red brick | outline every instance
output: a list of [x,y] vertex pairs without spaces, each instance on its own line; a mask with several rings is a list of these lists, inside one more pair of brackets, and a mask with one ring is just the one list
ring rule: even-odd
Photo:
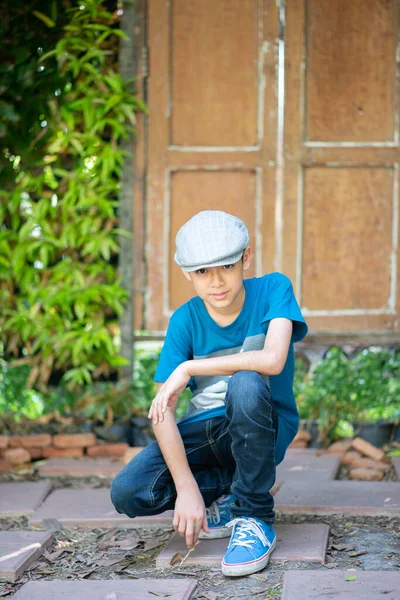
[[38,482],[22,482],[0,483],[0,517],[31,515],[40,505],[51,489],[51,482],[42,480]]
[[96,444],[96,436],[92,433],[79,433],[75,434],[58,434],[53,437],[53,445],[58,448],[82,448],[90,446]]
[[10,436],[9,443],[10,447],[39,448],[49,446],[51,445],[52,437],[50,434],[31,434],[33,435],[21,436]]
[[127,449],[125,453],[124,452],[123,461],[126,464],[128,464],[142,449],[143,451],[143,447],[132,447],[128,449]]
[[303,430],[299,430],[295,437],[293,441],[297,441],[304,440],[302,441],[310,442],[312,438],[312,437],[309,431]]
[[304,440],[293,440],[289,446],[289,448],[307,448],[308,446],[308,442]]
[[328,447],[327,450],[328,453],[340,454],[340,455],[345,453],[351,448],[352,444],[352,439],[347,439],[343,440],[340,440],[335,442]]
[[373,469],[378,471],[387,472],[391,471],[391,466],[387,463],[373,460],[373,459],[361,457],[357,459],[352,460],[351,466],[355,468],[369,469]]
[[367,468],[355,468],[350,470],[349,475],[351,479],[365,481],[381,481],[383,478],[383,472]]
[[393,456],[392,458],[392,462],[394,469],[395,472],[397,476],[398,481],[400,481],[400,456]]
[[[355,571],[335,570],[301,570],[297,569],[285,571],[282,595],[282,600],[319,600],[326,598],[348,600],[380,600],[384,598],[392,600],[399,598],[398,590],[400,589],[400,572],[387,570],[379,571],[363,571],[359,569]],[[347,578],[355,576],[354,581]]]
[[3,459],[0,459],[0,472],[6,472],[13,468],[12,467],[11,463]]
[[385,457],[385,453],[383,450],[376,447],[365,440],[357,436],[352,443],[352,447],[354,448],[363,454],[375,460],[381,460]]
[[[329,527],[325,524],[277,524],[275,528],[277,539],[276,549],[271,555],[270,562],[286,560],[324,563],[329,533]],[[203,538],[186,560],[184,565],[200,567],[219,567],[226,551],[228,540],[224,538],[209,540]],[[170,562],[173,556],[178,552],[186,555],[187,551],[185,540],[179,534],[175,533],[170,540],[165,548],[156,559],[156,568],[172,568]]]
[[[40,476],[51,476],[66,475],[79,477],[96,475],[105,476],[115,476],[121,471],[123,465],[120,459],[113,459],[101,457],[96,458],[84,456],[77,458],[51,458],[39,468],[39,472]],[[81,449],[71,449],[74,450],[83,450]]]
[[129,445],[126,443],[111,443],[109,444],[98,444],[87,448],[87,455],[93,457],[119,457],[124,456],[125,452],[129,449]]
[[338,480],[320,482],[317,478],[307,480],[306,484],[300,481],[284,481],[275,497],[275,508],[277,513],[290,514],[303,514],[326,515],[332,514],[366,516],[400,516],[400,483],[383,481],[379,482],[354,481]]
[[22,586],[13,597],[16,600],[52,600],[60,598],[64,600],[120,600],[124,599],[147,600],[168,597],[169,600],[188,600],[193,597],[193,593],[197,585],[197,580],[186,578],[184,579],[173,578],[163,579],[146,579],[142,578],[136,581],[131,579],[109,580],[85,580],[67,581],[63,580],[41,581],[31,581]]
[[354,460],[359,460],[363,457],[362,456],[360,452],[353,450],[355,451],[349,451],[347,452],[341,457],[340,462],[343,464],[348,465],[352,465]]
[[4,578],[10,581],[16,581],[23,573],[41,554],[43,550],[52,544],[52,536],[49,532],[16,531],[0,531],[0,555],[2,559],[0,562],[0,577]]
[[0,435],[0,449],[6,449],[9,445],[9,437],[4,435]]
[[43,448],[41,447],[26,447],[25,449],[28,451],[31,457],[31,459],[34,459],[35,460],[43,458]]
[[281,483],[288,480],[298,480],[302,481],[316,478],[321,481],[333,480],[336,476],[340,467],[339,458],[337,455],[328,454],[318,455],[317,451],[313,449],[305,450],[288,450],[282,463],[277,466],[277,473],[276,475],[277,481]]
[[83,448],[77,447],[63,448],[47,447],[43,449],[43,458],[78,458],[83,456],[84,450]]
[[67,527],[73,526],[84,528],[117,526],[142,527],[171,527],[173,518],[173,511],[166,511],[157,515],[145,517],[137,517],[133,519],[125,515],[117,513],[111,502],[109,488],[90,489],[58,489],[53,492],[30,518],[29,524],[33,526],[46,526],[46,520],[54,519]]
[[22,448],[11,448],[4,451],[4,459],[13,465],[18,465],[30,462],[31,458],[30,454],[26,449]]

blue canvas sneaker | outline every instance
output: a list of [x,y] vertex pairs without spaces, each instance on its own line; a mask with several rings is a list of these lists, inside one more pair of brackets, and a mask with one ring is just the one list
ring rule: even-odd
[[229,494],[220,497],[216,501],[212,503],[210,507],[206,508],[207,520],[210,533],[206,533],[205,531],[201,530],[199,534],[199,539],[212,539],[228,537],[231,535],[231,527],[226,525],[231,521],[232,516],[230,512],[230,506],[235,502],[235,497],[233,494]]
[[223,575],[230,576],[239,576],[248,575],[260,571],[267,565],[270,555],[276,547],[276,536],[273,526],[264,522],[259,519],[247,517],[234,518],[226,527],[233,526],[231,538],[224,558],[221,564]]

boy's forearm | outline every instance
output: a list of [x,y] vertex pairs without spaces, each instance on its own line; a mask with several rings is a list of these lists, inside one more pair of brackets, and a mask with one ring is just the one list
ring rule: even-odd
[[164,421],[157,424],[153,424],[153,430],[176,487],[177,492],[189,485],[196,483],[188,463],[182,439],[175,421],[173,411],[167,410],[164,417]]
[[272,350],[262,349],[264,350],[250,351],[219,357],[191,360],[185,362],[181,365],[190,376],[209,375],[232,375],[238,371],[247,370],[254,371],[264,375],[275,375],[280,372],[277,366],[277,360],[276,353]]

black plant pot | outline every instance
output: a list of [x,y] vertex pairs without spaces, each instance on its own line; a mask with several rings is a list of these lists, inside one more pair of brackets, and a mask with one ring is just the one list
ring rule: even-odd
[[321,448],[325,445],[321,442],[319,438],[319,434],[318,421],[310,419],[301,419],[300,424],[300,429],[308,431],[311,435],[311,439],[308,446],[310,448]]
[[132,435],[131,426],[129,420],[125,420],[121,421],[116,421],[110,426],[103,425],[94,426],[93,431],[99,439],[104,440],[110,442],[125,442],[132,446]]
[[362,438],[377,447],[380,448],[390,441],[394,427],[394,423],[390,421],[379,421],[374,423],[356,422],[353,424],[354,428],[354,436]]
[[394,427],[392,440],[400,443],[400,423],[397,423]]
[[148,445],[155,440],[155,437],[151,425],[151,421],[146,417],[132,417],[131,420],[132,442],[132,446],[141,446],[143,447]]

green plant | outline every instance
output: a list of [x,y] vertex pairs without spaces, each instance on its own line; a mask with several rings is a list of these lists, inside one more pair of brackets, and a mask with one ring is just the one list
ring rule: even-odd
[[[13,426],[17,427],[18,431],[28,433],[36,424],[29,421],[47,424],[54,420],[55,432],[59,428],[91,422],[109,426],[116,420],[127,420],[132,416],[146,416],[156,392],[156,385],[153,380],[159,356],[160,350],[148,350],[137,348],[135,354],[135,367],[133,380],[129,384],[106,382],[98,382],[83,386],[72,393],[62,382],[55,388],[48,388],[44,393],[26,387],[31,369],[28,365],[10,367],[2,360],[0,364],[0,423],[7,423],[7,430],[13,433]],[[188,387],[180,397],[177,410],[177,418],[182,418],[192,395]]]
[[[135,362],[133,386],[135,391],[135,406],[147,414],[156,393],[157,385],[153,380],[161,350],[147,351],[143,349],[137,349],[135,355]],[[191,390],[187,387],[180,396],[176,412],[176,417],[180,419],[184,415],[189,402],[192,396]]]
[[318,419],[320,438],[326,442],[330,442],[337,436],[338,432],[348,430],[348,425],[358,421],[376,421],[382,419],[400,420],[400,356],[395,350],[371,347],[362,351],[349,360],[340,348],[331,348],[325,357],[310,374],[300,378],[297,384],[297,400],[301,418]]
[[19,421],[24,416],[31,419],[38,418],[42,413],[44,409],[44,404],[42,396],[34,390],[26,388],[26,385],[30,370],[27,365],[9,368],[4,361],[0,361],[0,414],[8,414]]
[[345,354],[339,348],[332,348],[327,354],[323,361],[317,365],[312,373],[306,377],[304,384],[297,398],[301,418],[317,419],[319,423],[319,433],[322,441],[331,441],[334,436],[334,431],[340,420],[346,419],[349,414],[349,405],[348,401],[349,395],[349,363]]
[[395,350],[375,347],[371,347],[362,351],[350,361],[351,371],[352,401],[358,410],[357,421],[374,422],[380,420],[400,420],[400,356]]
[[119,339],[116,320],[123,310],[127,294],[121,287],[117,272],[118,236],[125,233],[119,229],[116,212],[120,173],[124,158],[119,142],[135,124],[135,112],[143,110],[144,106],[130,91],[116,69],[118,41],[124,34],[116,27],[114,15],[104,10],[101,0],[86,0],[68,11],[69,19],[55,48],[41,57],[40,64],[44,69],[56,59],[61,86],[48,101],[48,119],[42,153],[33,165],[22,163],[19,156],[9,155],[16,176],[15,183],[1,192],[0,217],[3,227],[0,233],[0,288],[2,311],[0,318],[0,331],[6,359],[19,366],[28,365],[32,367],[25,385],[44,390],[52,373],[58,373],[72,390],[108,376],[126,362],[119,354]]

